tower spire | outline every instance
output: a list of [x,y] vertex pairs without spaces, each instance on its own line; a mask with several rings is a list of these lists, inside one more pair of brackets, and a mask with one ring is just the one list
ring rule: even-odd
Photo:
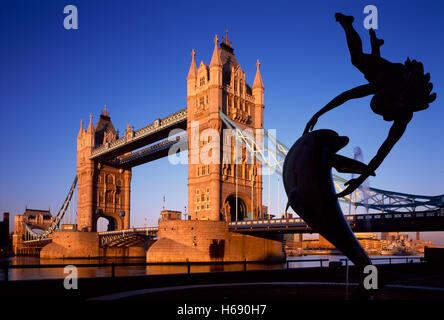
[[87,131],[89,133],[93,132],[92,116],[92,113],[90,113],[90,120],[89,125]]
[[218,40],[217,34],[216,34],[214,39],[214,43],[215,43],[214,49],[212,57],[210,64],[210,68],[212,66],[220,66],[222,65],[219,54],[219,51],[217,47],[219,38]]
[[109,118],[109,113],[108,113],[106,104],[104,105],[104,109],[101,114],[101,115],[108,116]]
[[228,29],[226,29],[225,33],[225,37],[223,37],[222,42],[222,43],[231,48],[232,48],[232,44],[230,40],[229,42],[228,35]]
[[195,50],[193,49],[191,53],[192,57],[192,60],[189,71],[187,78],[188,79],[194,78],[197,77],[197,70],[195,62]]
[[83,134],[84,132],[83,125],[83,121],[81,118],[80,123],[80,129],[78,135],[79,136]]
[[263,89],[264,87],[261,76],[260,71],[260,63],[258,58],[256,65],[257,66],[257,70],[254,82],[252,88],[261,88]]

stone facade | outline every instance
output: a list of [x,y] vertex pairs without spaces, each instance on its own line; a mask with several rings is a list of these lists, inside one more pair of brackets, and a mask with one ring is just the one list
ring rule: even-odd
[[92,116],[91,114],[88,129],[84,131],[82,122],[77,139],[77,162],[78,192],[78,230],[97,231],[97,219],[104,216],[109,222],[109,230],[127,229],[130,225],[130,189],[132,173],[130,169],[123,169],[100,163],[94,161],[89,159],[93,148],[115,141],[118,137],[105,106],[105,109],[100,116],[99,120],[93,129]]
[[238,144],[238,156],[239,160],[235,161],[235,155],[236,141],[234,137],[223,133],[224,127],[219,116],[219,111],[223,112],[235,122],[244,130],[249,128],[254,135],[257,129],[263,129],[264,95],[264,89],[258,65],[253,88],[247,84],[245,74],[236,59],[231,43],[226,35],[218,49],[218,40],[216,35],[213,54],[209,66],[205,65],[203,61],[196,67],[194,49],[192,53],[192,60],[187,80],[187,126],[189,149],[188,160],[188,205],[190,218],[200,220],[227,221],[234,220],[255,219],[263,216],[262,207],[262,178],[260,174],[261,166],[253,156],[248,162],[246,148]]
[[228,231],[228,221],[264,218],[266,213],[262,205],[262,186],[261,165],[234,137],[232,132],[226,131],[219,115],[220,110],[243,130],[247,130],[260,141],[263,127],[264,99],[264,89],[258,63],[255,79],[252,88],[247,84],[245,74],[236,59],[232,45],[226,34],[218,49],[218,40],[216,35],[213,53],[209,67],[202,60],[196,68],[194,49],[192,53],[192,60],[187,79],[187,123],[188,145],[188,204],[190,220],[172,220],[159,222],[158,240],[147,252],[147,262],[169,262],[244,261],[285,260],[281,235],[267,236],[253,236]]

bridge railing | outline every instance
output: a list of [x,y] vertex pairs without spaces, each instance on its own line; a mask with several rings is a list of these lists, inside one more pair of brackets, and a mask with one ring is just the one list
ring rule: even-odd
[[[444,217],[444,207],[439,209],[435,210],[412,212],[404,212],[382,213],[360,214],[353,215],[349,215],[345,216],[346,220],[350,222],[354,221],[363,220],[391,219],[407,219],[435,217]],[[282,218],[280,219],[271,219],[253,220],[235,221],[229,222],[229,226],[247,226],[266,224],[284,224],[295,223],[306,224],[304,220],[300,218]]]
[[99,236],[113,235],[124,234],[136,233],[151,232],[157,232],[159,228],[155,227],[139,227],[137,228],[133,228],[121,230],[110,231],[98,232]]
[[[262,261],[224,261],[202,262],[160,262],[162,263],[144,262],[116,263],[84,263],[75,265],[76,268],[101,268],[109,270],[109,277],[116,277],[116,269],[119,267],[137,267],[160,266],[182,266],[186,267],[186,272],[179,272],[176,274],[191,274],[193,266],[232,265],[239,265],[239,271],[248,271],[248,265],[279,265],[281,270],[287,269],[308,268],[319,267],[324,268],[329,266],[327,262],[330,262],[330,259],[324,258],[318,258],[314,259],[294,259],[283,262],[270,261],[266,262]],[[9,281],[9,270],[14,269],[54,269],[58,268],[63,269],[67,266],[64,264],[28,264],[16,265],[2,264],[0,266],[0,270],[3,270],[4,277],[3,278],[4,281]],[[410,263],[415,262],[424,263],[425,261],[423,256],[409,256],[405,257],[391,257],[371,258],[371,260],[388,260],[390,265],[393,261],[400,261],[405,260],[405,263]],[[308,267],[299,266],[293,267],[291,266],[297,263],[316,263]],[[341,265],[344,266],[341,262],[345,262],[345,268],[350,261],[347,259],[340,259]],[[62,271],[60,277],[65,277]],[[202,273],[201,268],[200,267],[198,273]],[[250,270],[258,270],[256,267]],[[230,272],[233,272],[232,268],[230,268]]]

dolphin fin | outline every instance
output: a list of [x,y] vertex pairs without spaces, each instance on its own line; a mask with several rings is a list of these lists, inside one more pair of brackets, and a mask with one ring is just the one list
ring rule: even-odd
[[[336,154],[334,154],[329,157],[329,164],[333,167],[339,172],[344,173],[350,173],[363,174],[368,172],[368,166],[365,164],[359,161],[346,157]],[[370,175],[375,176],[375,172],[371,172]]]
[[287,201],[286,210],[285,208],[285,213],[287,213],[288,209],[290,206],[290,201]]

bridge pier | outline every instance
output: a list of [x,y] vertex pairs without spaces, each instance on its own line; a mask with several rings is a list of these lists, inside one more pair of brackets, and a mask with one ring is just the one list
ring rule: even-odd
[[141,258],[146,256],[147,249],[151,244],[153,240],[142,241],[131,246],[120,246],[114,247],[100,246],[99,235],[97,232],[62,231],[61,231],[56,231],[53,234],[51,243],[47,244],[42,248],[26,248],[23,250],[29,250],[34,249],[36,254],[40,253],[40,258],[50,258],[54,259],[65,258],[88,258],[111,257],[127,258],[132,257],[136,257]]
[[169,220],[159,222],[158,233],[158,240],[148,249],[146,257],[147,262],[199,262],[222,261],[284,261],[286,258],[282,245],[283,235],[247,235],[229,231],[227,222],[221,221],[199,220]]
[[99,238],[97,232],[62,231],[53,232],[52,242],[41,249],[40,254],[40,258],[95,258],[100,256],[99,245]]

